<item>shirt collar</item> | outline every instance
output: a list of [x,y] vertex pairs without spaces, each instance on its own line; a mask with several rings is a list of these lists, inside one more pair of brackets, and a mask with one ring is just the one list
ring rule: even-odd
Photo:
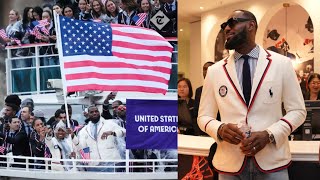
[[[252,58],[257,60],[259,56],[260,49],[258,45],[256,45],[255,48],[252,49],[247,55]],[[236,51],[235,51],[234,56],[235,61],[239,60],[239,59],[244,55],[240,53]]]

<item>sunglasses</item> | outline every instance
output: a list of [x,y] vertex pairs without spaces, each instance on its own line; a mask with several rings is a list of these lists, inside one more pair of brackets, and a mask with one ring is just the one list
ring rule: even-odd
[[233,28],[237,23],[242,22],[250,21],[253,19],[239,18],[233,17],[229,19],[225,22],[220,25],[222,30],[223,30],[228,26],[231,28]]

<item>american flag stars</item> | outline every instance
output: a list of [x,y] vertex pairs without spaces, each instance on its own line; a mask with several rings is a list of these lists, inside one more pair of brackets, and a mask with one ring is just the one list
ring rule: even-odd
[[81,55],[97,55],[112,56],[111,44],[112,42],[112,35],[110,30],[110,26],[106,24],[98,23],[93,24],[91,23],[80,23],[72,19],[64,18],[61,21],[65,21],[65,25],[60,28],[64,35],[62,37],[62,48],[64,56]]

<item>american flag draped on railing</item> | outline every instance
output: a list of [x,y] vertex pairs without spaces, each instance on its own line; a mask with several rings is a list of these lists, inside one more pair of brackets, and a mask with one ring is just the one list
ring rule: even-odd
[[60,59],[63,63],[61,71],[65,74],[66,81],[65,85],[68,92],[91,90],[126,91],[131,91],[155,93],[166,93],[168,88],[168,82],[170,78],[171,68],[171,64],[172,46],[161,36],[157,32],[152,30],[134,26],[88,22],[79,21],[61,16],[59,16],[57,36],[60,40],[58,41],[60,48]]

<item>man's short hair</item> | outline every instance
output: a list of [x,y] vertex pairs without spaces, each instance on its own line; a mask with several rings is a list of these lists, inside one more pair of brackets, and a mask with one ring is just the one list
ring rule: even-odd
[[31,114],[33,110],[32,109],[30,106],[26,105],[24,106],[22,106],[21,109],[26,108],[24,107],[28,108],[29,114]]
[[8,95],[5,99],[5,103],[8,104],[14,104],[18,106],[19,108],[21,104],[21,100],[18,95],[14,94],[10,94],[12,95]]
[[62,109],[57,109],[59,110],[56,110],[55,114],[55,118],[59,118],[60,114],[65,114],[66,112],[66,111]]
[[18,112],[19,111],[19,107],[17,105],[9,103],[7,103],[6,106],[11,107],[13,111]]
[[123,104],[122,101],[118,100],[116,100],[112,103],[119,103],[117,104],[122,105]]
[[[69,109],[73,109],[72,108],[70,104],[67,104],[67,108]],[[63,104],[60,109],[66,110],[65,109],[65,104]]]
[[234,11],[239,11],[243,12],[243,14],[246,18],[251,19],[255,22],[256,26],[256,31],[258,28],[258,26],[257,21],[255,15],[251,12],[246,10],[240,9]]

